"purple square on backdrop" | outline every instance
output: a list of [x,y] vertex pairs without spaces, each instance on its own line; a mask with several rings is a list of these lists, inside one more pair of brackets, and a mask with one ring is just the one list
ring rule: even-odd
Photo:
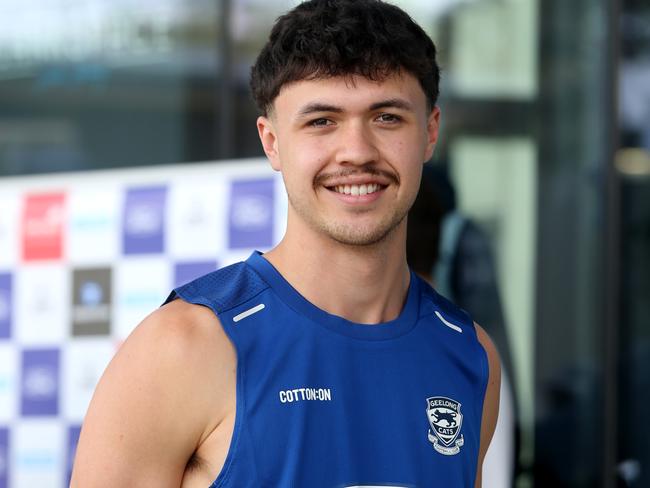
[[5,273],[0,273],[0,339],[10,338],[12,326],[12,278],[11,274]]
[[54,416],[58,414],[59,384],[59,373],[60,353],[58,349],[41,349],[37,350],[26,350],[22,352],[21,385],[21,416]]
[[271,247],[273,243],[274,217],[274,178],[258,180],[244,180],[232,182],[229,212],[229,247],[233,249],[240,248],[260,248]]
[[124,254],[162,253],[164,251],[165,207],[167,192],[167,188],[163,186],[152,187],[132,188],[127,191],[123,215],[123,250]]
[[9,433],[8,428],[4,428],[0,427],[0,488],[8,488],[9,468],[10,459],[9,454]]
[[194,261],[192,262],[188,262],[176,263],[174,273],[174,288],[178,287],[191,281],[196,278],[213,271],[218,267],[216,261]]
[[66,465],[66,479],[65,486],[69,486],[70,484],[71,477],[74,460],[76,454],[76,450],[80,434],[81,426],[79,425],[75,425],[73,426],[69,426],[67,436],[68,440],[67,445],[68,445]]

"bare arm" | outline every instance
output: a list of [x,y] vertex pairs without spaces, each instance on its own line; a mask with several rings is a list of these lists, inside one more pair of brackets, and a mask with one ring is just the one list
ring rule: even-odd
[[477,324],[475,324],[479,341],[485,350],[487,355],[489,367],[489,372],[488,383],[484,399],[481,428],[479,456],[476,475],[475,488],[482,488],[482,467],[486,452],[495,430],[498,415],[501,378],[500,362],[497,350],[486,332]]
[[70,487],[94,488],[124,486],[179,488],[189,458],[225,416],[230,402],[228,386],[233,378],[236,365],[234,351],[213,313],[206,308],[176,300],[153,313],[142,322],[127,339],[108,366],[97,387],[82,427]]

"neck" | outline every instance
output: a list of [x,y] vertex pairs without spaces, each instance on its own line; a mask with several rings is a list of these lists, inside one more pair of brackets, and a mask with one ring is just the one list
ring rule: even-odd
[[384,239],[376,244],[365,246],[352,246],[339,243],[313,232],[297,232],[289,225],[285,236],[277,247],[265,254],[266,258],[300,294],[317,307],[356,323],[375,324],[392,320],[398,317],[403,307],[409,287],[410,275],[406,261],[405,241],[406,231],[406,219]]

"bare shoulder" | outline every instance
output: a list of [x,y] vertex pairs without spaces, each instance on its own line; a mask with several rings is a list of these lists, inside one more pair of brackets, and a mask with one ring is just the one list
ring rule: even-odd
[[475,323],[478,340],[486,352],[489,370],[488,382],[484,399],[481,427],[480,445],[479,456],[475,486],[480,488],[482,481],[482,467],[483,461],[495,429],[498,416],[499,404],[499,398],[501,379],[501,371],[499,355],[497,350],[492,340],[482,327]]
[[493,342],[486,331],[478,324],[474,323],[476,330],[478,340],[486,352],[490,369],[490,376],[494,372],[498,372],[500,379],[500,360],[498,352]]
[[138,325],[120,348],[106,370],[97,387],[84,422],[79,442],[71,486],[97,487],[110,486],[179,486],[188,460],[205,439],[226,415],[234,399],[230,398],[236,369],[236,354],[212,310],[177,299],[152,313]]
[[[182,355],[187,354],[201,361],[214,359],[215,348],[222,353],[232,352],[232,348],[217,317],[212,310],[204,306],[191,304],[180,299],[176,299],[153,312],[138,326],[127,340],[124,345],[131,343],[142,343],[142,347],[155,349],[155,346],[162,346],[167,353],[173,355],[178,354]],[[206,350],[212,353],[206,356],[196,354]],[[160,340],[163,344],[155,344]],[[219,362],[225,358],[221,357]]]

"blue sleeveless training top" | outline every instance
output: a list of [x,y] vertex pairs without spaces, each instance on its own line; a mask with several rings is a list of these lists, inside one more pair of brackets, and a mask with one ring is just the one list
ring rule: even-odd
[[300,295],[259,252],[243,262],[216,271],[174,290],[167,301],[178,298],[213,309],[238,354],[236,416],[230,448],[223,469],[210,488],[333,488],[364,487],[473,488],[476,475],[483,402],[488,378],[488,362],[470,318],[412,273],[406,303],[398,319],[377,325],[356,324],[317,308]]

